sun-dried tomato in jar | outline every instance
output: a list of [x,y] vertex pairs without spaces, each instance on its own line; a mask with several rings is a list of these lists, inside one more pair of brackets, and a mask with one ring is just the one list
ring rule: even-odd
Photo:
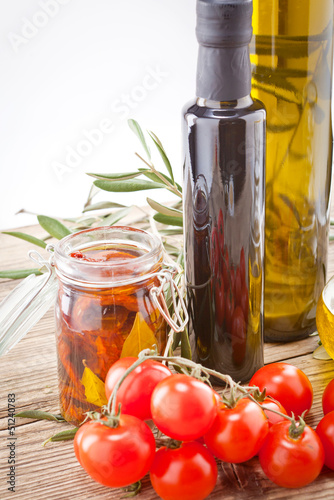
[[144,231],[127,227],[106,227],[86,230],[69,236],[60,241],[55,248],[54,262],[59,284],[56,308],[56,333],[61,411],[66,420],[76,425],[84,420],[85,412],[98,409],[107,402],[104,391],[104,381],[109,368],[118,358],[126,356],[137,356],[142,349],[156,347],[161,354],[166,346],[166,322],[153,301],[150,292],[151,288],[159,285],[157,274],[163,267],[163,255],[161,242],[154,236]]

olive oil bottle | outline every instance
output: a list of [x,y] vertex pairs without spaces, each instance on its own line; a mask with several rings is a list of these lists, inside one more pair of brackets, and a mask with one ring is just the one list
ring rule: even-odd
[[249,44],[252,34],[252,0],[197,0],[197,33],[199,45],[196,98],[185,106],[183,114],[184,164],[184,218],[185,266],[189,319],[189,336],[193,358],[204,365],[221,372],[230,374],[236,381],[247,381],[263,364],[263,319],[264,203],[265,111],[262,103],[251,98],[251,74],[249,52]]
[[331,113],[333,0],[253,0],[253,43],[251,47],[252,77],[252,94],[264,102],[267,112],[266,190],[265,277],[265,339],[275,341],[295,340],[307,336],[315,330],[316,304],[326,281],[329,212],[332,160],[332,140]]

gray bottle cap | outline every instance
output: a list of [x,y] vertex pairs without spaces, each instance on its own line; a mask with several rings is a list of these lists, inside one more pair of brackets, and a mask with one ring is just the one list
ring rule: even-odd
[[248,45],[252,36],[252,0],[197,0],[197,23],[196,32],[198,41],[200,45],[198,57],[196,87],[196,96],[215,101],[229,101],[238,99],[249,95],[251,90],[251,71]]
[[197,0],[197,20],[196,33],[199,44],[208,47],[220,48],[227,47],[235,47],[249,44],[252,36],[252,11],[253,9],[252,0]]

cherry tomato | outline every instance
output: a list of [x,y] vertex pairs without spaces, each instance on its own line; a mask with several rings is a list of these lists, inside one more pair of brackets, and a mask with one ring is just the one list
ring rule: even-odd
[[330,412],[334,410],[334,378],[326,387],[322,397],[322,401],[323,411],[325,415]]
[[224,299],[224,286],[221,276],[217,282],[216,281],[215,292],[215,312],[216,320],[219,326],[222,326],[224,319],[224,310],[225,306]]
[[149,471],[155,455],[155,440],[152,432],[145,422],[130,415],[121,415],[118,427],[108,427],[96,421],[90,421],[82,425],[74,440],[74,445],[78,452],[81,465],[94,480],[106,486],[115,487],[123,487],[138,481]]
[[[156,361],[150,360],[146,360],[127,376],[117,392],[116,403],[117,407],[120,402],[122,413],[135,416],[143,420],[151,419],[151,414],[150,405],[152,392],[158,383],[162,380],[171,375],[171,371],[164,365]],[[124,357],[115,362],[108,371],[105,382],[105,390],[108,400],[116,384],[126,371],[138,358],[132,357]]]
[[218,241],[221,254],[223,255],[224,251],[224,221],[223,216],[222,209],[219,210],[218,221]]
[[204,436],[205,443],[210,451],[218,458],[226,462],[235,463],[240,463],[248,460],[257,454],[265,439],[269,428],[267,417],[260,407],[254,402],[247,398],[244,398],[237,401],[235,407],[231,408],[222,403],[218,406],[218,414],[211,428]]
[[266,387],[267,396],[268,395],[279,401],[290,415],[293,413],[296,417],[301,416],[304,411],[308,412],[312,405],[313,397],[313,391],[311,383],[305,373],[296,367],[286,363],[272,363],[260,368],[252,377],[249,384],[250,386],[254,385],[259,387],[261,392]]
[[233,332],[232,331],[232,321],[234,309],[234,296],[228,291],[227,293],[226,291],[225,302],[225,330],[229,333]]
[[241,248],[240,257],[240,275],[242,283],[243,285],[246,281],[246,273],[245,256],[244,247]]
[[243,313],[241,307],[237,306],[233,312],[232,321],[231,337],[232,355],[233,360],[236,365],[241,365],[245,359],[246,351],[246,342],[247,338],[246,325]]
[[219,270],[219,253],[218,234],[217,227],[212,228],[211,241],[211,268],[213,273],[217,275],[217,274]]
[[197,442],[203,445],[205,445],[204,438],[205,437],[201,436],[194,441]]
[[150,477],[153,488],[163,500],[201,500],[206,498],[214,488],[217,480],[217,466],[215,460],[211,454],[204,446],[197,442],[188,442],[181,444],[180,448],[174,449],[163,447],[156,452],[155,458],[150,471]]
[[220,404],[222,400],[220,394],[214,390],[213,391],[217,406],[218,405]]
[[80,451],[81,441],[84,431],[84,426],[80,426],[77,431],[73,442],[75,455],[80,465],[82,465],[80,457]]
[[286,421],[277,423],[272,426],[264,443],[259,453],[259,458],[262,469],[268,478],[276,484],[283,487],[292,488],[297,488],[305,486],[314,480],[319,474],[324,462],[324,451],[320,439],[314,430],[307,425],[299,438],[291,438],[289,434],[290,421]]
[[334,471],[334,411],[331,411],[324,416],[320,421],[316,429],[316,431],[323,445],[325,454],[325,465]]
[[[259,404],[266,407],[284,414],[284,415],[288,415],[285,409],[279,402],[274,400],[269,397],[266,397],[261,403],[259,400]],[[269,427],[270,429],[275,423],[286,420],[281,416],[277,414],[272,411],[268,411],[264,409],[264,411],[268,419]]]
[[205,434],[211,426],[217,414],[217,402],[213,391],[209,386],[193,377],[181,374],[177,374],[169,377],[159,383],[153,392],[151,402],[151,406],[152,418],[157,427],[166,435],[176,440],[187,441],[193,440]]

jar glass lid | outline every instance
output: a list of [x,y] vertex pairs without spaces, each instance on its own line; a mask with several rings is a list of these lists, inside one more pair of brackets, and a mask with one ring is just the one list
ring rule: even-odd
[[41,269],[46,269],[47,271],[40,275],[31,274],[18,285],[12,291],[0,304],[0,356],[6,354],[44,315],[53,304],[55,302],[57,286],[56,276],[50,264],[42,258],[38,252],[33,251],[29,253],[30,258],[39,264]]

